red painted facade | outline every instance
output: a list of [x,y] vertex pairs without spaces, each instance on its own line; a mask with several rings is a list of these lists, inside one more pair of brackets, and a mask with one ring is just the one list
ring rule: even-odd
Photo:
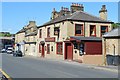
[[86,54],[87,55],[100,55],[101,54],[102,56],[102,42],[85,42],[85,46],[84,47]]

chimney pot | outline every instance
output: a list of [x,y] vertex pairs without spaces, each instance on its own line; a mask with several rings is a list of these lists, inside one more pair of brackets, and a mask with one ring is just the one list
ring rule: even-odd
[[55,8],[53,8],[53,11],[55,11]]
[[75,2],[73,5],[75,6]]
[[65,8],[65,12],[67,9],[68,8]]
[[63,7],[61,7],[61,10],[63,10]]
[[64,11],[64,6],[63,9]]
[[77,6],[77,3],[75,3],[75,6]]
[[79,6],[78,2],[77,5],[78,6]]

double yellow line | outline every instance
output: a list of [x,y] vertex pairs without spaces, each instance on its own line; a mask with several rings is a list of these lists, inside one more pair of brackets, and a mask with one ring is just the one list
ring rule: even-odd
[[0,71],[2,74],[3,75],[9,80],[12,80],[10,76],[1,69],[0,70]]

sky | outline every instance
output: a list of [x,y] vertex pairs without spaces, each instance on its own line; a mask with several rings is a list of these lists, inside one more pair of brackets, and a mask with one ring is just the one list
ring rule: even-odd
[[[70,10],[70,4],[71,6],[72,2],[2,2],[2,25],[1,24],[0,26],[2,26],[2,29],[0,29],[0,31],[3,30],[1,31],[6,31],[14,34],[24,27],[26,25],[30,22],[28,21],[36,21],[37,26],[39,26],[45,23],[50,20],[52,10],[54,9],[52,8],[56,8],[57,11],[61,11],[60,10],[62,6],[64,7],[68,7]],[[83,4],[84,6],[84,11],[88,13],[99,17],[99,11],[101,8],[103,4],[105,4],[108,12],[108,20],[110,20],[114,22],[118,22],[118,3],[116,2],[78,2],[76,3]],[[1,2],[0,4],[1,6]],[[1,16],[1,12],[0,14]]]

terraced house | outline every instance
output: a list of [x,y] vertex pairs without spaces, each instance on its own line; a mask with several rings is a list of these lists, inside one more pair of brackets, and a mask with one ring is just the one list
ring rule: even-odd
[[111,26],[112,22],[107,20],[107,12],[106,7],[104,4],[102,7],[100,11],[99,10],[100,17],[97,17],[88,13],[84,11],[84,7],[82,4],[78,4],[74,3],[70,6],[70,11],[68,8],[62,7],[61,6],[61,10],[59,12],[55,10],[55,7],[52,12],[52,16],[50,21],[38,27],[38,32],[37,36],[38,40],[37,42],[38,56],[55,59],[68,60],[73,60],[78,61],[82,63],[97,64],[101,64],[103,63],[102,44],[102,35],[106,32],[110,31],[112,29]]
[[26,55],[37,56],[36,43],[37,37],[36,39],[37,35],[36,37],[37,33],[37,29],[36,22],[34,21],[29,21],[29,24],[24,27],[22,28],[24,29],[22,29],[16,33],[15,37],[15,41],[16,45],[14,46],[16,46],[16,50],[18,50],[18,49],[22,51],[23,55]]

